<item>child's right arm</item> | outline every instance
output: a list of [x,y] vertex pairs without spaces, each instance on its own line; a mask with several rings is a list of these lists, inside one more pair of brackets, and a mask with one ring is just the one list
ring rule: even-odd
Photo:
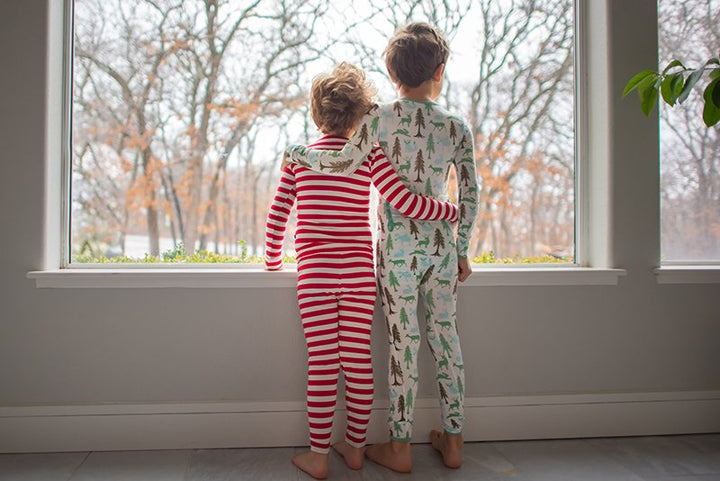
[[310,149],[302,145],[293,145],[288,148],[289,161],[315,171],[331,175],[349,175],[359,168],[378,142],[379,108],[374,108],[361,119],[355,132],[345,145],[341,151]]
[[378,147],[373,150],[370,163],[372,180],[382,197],[389,202],[391,206],[407,217],[419,220],[446,220],[453,222],[457,221],[458,215],[458,209],[455,204],[416,194],[405,185],[386,157],[382,149]]
[[282,249],[287,222],[296,198],[296,185],[293,165],[283,168],[281,179],[270,207],[266,222],[265,237],[265,253],[264,257],[265,267],[268,270],[278,270],[283,267],[282,258]]

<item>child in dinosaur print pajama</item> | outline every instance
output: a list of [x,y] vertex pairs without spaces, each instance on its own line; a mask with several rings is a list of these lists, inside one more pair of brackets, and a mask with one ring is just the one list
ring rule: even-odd
[[466,123],[433,101],[439,96],[449,48],[438,31],[426,24],[414,23],[399,29],[390,41],[385,53],[387,69],[401,96],[395,102],[383,105],[363,117],[354,135],[340,151],[331,152],[297,146],[287,149],[292,161],[318,171],[327,171],[345,174],[352,172],[378,142],[388,155],[392,165],[411,190],[444,200],[448,199],[448,173],[452,166],[457,172],[460,215],[456,238],[448,221],[417,221],[407,218],[385,201],[380,209],[380,233],[376,256],[380,293],[387,324],[390,344],[389,369],[390,412],[389,416],[390,442],[368,448],[368,458],[397,471],[406,472],[412,468],[409,446],[418,381],[417,357],[420,340],[420,330],[417,313],[418,303],[422,300],[426,313],[425,335],[436,365],[436,383],[439,393],[443,432],[433,431],[430,438],[448,467],[460,467],[462,460],[462,443],[464,383],[464,368],[456,324],[457,280],[463,281],[471,272],[467,254],[478,206],[476,175],[472,133]]
[[[345,441],[334,446],[346,459],[348,465],[356,469],[362,465],[364,443],[373,397],[373,382],[370,349],[370,335],[376,291],[372,241],[369,220],[370,181],[390,204],[404,214],[420,220],[439,220],[454,222],[457,218],[457,206],[414,194],[405,186],[390,165],[380,148],[369,153],[354,173],[339,177],[320,174],[298,165],[286,166],[267,218],[265,262],[267,270],[282,268],[282,247],[288,215],[297,200],[297,226],[295,240],[298,262],[297,296],[308,350],[308,375],[307,404],[311,451],[296,456],[293,461],[297,466],[318,479],[327,476],[327,459],[340,370],[344,373],[346,389],[347,427]],[[309,148],[340,149],[346,142],[359,118],[372,107],[372,88],[365,80],[363,72],[350,64],[342,63],[331,74],[316,77],[311,90],[311,108],[315,122],[324,135]]]

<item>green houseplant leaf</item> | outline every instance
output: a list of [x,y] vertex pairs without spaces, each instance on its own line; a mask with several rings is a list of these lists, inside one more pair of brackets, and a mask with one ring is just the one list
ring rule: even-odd
[[684,70],[688,70],[687,69],[682,63],[680,60],[675,59],[666,66],[662,73],[662,75],[666,75],[668,71],[674,67],[680,67]]
[[641,109],[646,116],[648,116],[657,102],[658,98],[658,92],[657,88],[649,88],[642,91],[641,96]]
[[[700,67],[696,69],[687,68],[680,60],[675,59],[668,63],[660,73],[650,70],[644,70],[636,74],[628,81],[623,90],[623,97],[637,89],[641,110],[647,117],[660,96],[664,102],[672,107],[685,101],[706,72],[709,72],[710,82],[705,88],[702,95],[704,102],[702,115],[704,123],[709,127],[716,125],[720,122],[720,57],[714,57],[709,59]],[[690,74],[686,77],[685,72]]]
[[703,110],[703,119],[707,127],[715,126],[720,120],[720,78],[715,78],[709,83],[704,92],[704,98],[705,102]]
[[640,83],[648,78],[648,77],[658,75],[657,73],[651,70],[644,70],[631,78],[626,85],[623,91],[623,96],[625,96],[638,87]]
[[661,93],[663,98],[668,105],[674,106],[680,93],[682,90],[684,78],[682,72],[678,72],[666,76],[662,82],[661,87]]
[[680,95],[678,98],[678,103],[683,103],[687,98],[695,85],[699,80],[702,76],[704,72],[704,66],[694,71],[689,75]]

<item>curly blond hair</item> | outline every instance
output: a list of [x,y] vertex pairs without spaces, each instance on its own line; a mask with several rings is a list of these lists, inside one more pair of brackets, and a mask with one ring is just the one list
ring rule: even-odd
[[356,66],[346,62],[342,62],[335,67],[332,73],[319,75],[314,78],[311,89],[311,107],[312,117],[320,131],[325,134],[346,135],[355,128],[360,119],[374,106],[375,89],[371,82],[367,80],[364,72]]

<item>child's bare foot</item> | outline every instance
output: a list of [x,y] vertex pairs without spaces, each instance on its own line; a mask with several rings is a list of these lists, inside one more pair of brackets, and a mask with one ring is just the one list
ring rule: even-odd
[[410,444],[406,442],[391,441],[384,443],[378,444],[367,447],[365,453],[367,458],[376,463],[395,471],[403,473],[409,473],[412,469],[412,464]]
[[333,449],[341,455],[350,469],[357,470],[361,469],[363,465],[364,453],[364,448],[357,448],[352,446],[346,442],[342,441],[333,445]]
[[300,469],[316,479],[326,479],[328,475],[328,465],[327,454],[317,453],[312,451],[308,451],[297,455],[292,458],[292,463]]
[[455,469],[461,467],[462,463],[462,457],[463,439],[461,434],[450,434],[444,431],[432,430],[430,434],[430,437],[433,447],[442,454],[444,464],[447,467]]

